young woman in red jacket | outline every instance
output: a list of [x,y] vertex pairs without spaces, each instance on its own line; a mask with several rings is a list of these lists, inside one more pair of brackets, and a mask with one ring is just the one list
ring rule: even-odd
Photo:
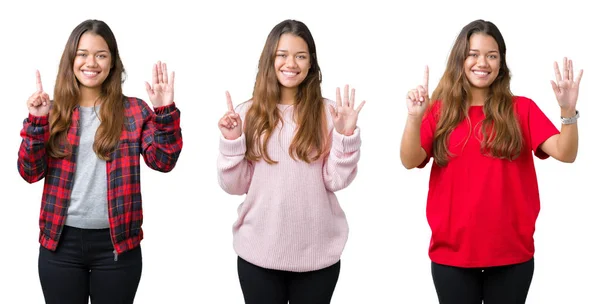
[[72,32],[66,44],[60,63],[52,101],[43,88],[39,72],[37,72],[37,91],[26,101],[29,113],[21,132],[22,142],[19,150],[18,169],[22,177],[29,183],[45,180],[41,204],[40,231],[39,275],[46,303],[74,304],[99,303],[132,303],[141,277],[142,263],[140,244],[142,237],[142,200],[140,190],[140,154],[150,168],[167,173],[174,168],[182,148],[180,113],[173,101],[173,73],[168,77],[165,63],[154,64],[152,84],[145,84],[154,109],[138,98],[124,96],[121,87],[125,74],[113,32],[103,21],[87,20],[77,26]]

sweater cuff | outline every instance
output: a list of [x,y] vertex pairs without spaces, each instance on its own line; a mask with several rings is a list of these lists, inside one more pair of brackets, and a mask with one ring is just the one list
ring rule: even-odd
[[361,145],[360,130],[357,126],[353,134],[349,136],[342,135],[334,129],[333,131],[332,148],[343,153],[350,153],[355,152],[359,150]]
[[231,140],[226,139],[221,133],[220,138],[220,143],[219,148],[221,153],[226,156],[235,156],[244,155],[246,152],[246,143],[245,134],[243,133],[239,138]]

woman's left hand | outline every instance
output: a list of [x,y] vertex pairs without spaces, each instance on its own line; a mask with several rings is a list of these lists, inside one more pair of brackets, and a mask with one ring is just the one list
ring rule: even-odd
[[353,134],[357,123],[358,115],[365,103],[363,100],[360,105],[356,109],[354,108],[355,98],[355,89],[352,89],[349,97],[349,87],[347,84],[344,89],[344,96],[342,100],[339,87],[336,90],[336,108],[330,105],[329,110],[331,114],[336,131],[343,135],[349,136]]
[[152,104],[155,108],[166,106],[174,102],[174,72],[171,72],[170,77],[167,72],[167,68],[166,63],[162,63],[159,61],[158,63],[154,64],[152,74],[152,86],[146,81],[146,89]]
[[573,65],[572,60],[568,59],[565,57],[563,61],[563,72],[562,76],[557,62],[554,62],[554,66],[556,81],[551,81],[552,87],[556,96],[557,100],[562,111],[571,113],[574,115],[578,97],[579,85],[583,74],[583,70],[580,70],[575,80],[574,78]]

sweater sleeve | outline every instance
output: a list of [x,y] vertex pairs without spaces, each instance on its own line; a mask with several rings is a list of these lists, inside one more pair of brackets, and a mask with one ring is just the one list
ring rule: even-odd
[[333,192],[347,188],[357,175],[357,166],[360,156],[360,148],[361,144],[360,129],[357,127],[352,135],[348,136],[344,136],[333,129],[331,138],[332,142],[329,154],[324,162],[323,169],[323,179],[327,190]]
[[245,158],[246,148],[246,143],[245,134],[242,134],[239,138],[232,140],[225,139],[222,135],[220,137],[219,152],[217,163],[218,178],[219,184],[224,191],[230,194],[237,195],[242,195],[247,193],[251,182],[254,169],[253,164]]

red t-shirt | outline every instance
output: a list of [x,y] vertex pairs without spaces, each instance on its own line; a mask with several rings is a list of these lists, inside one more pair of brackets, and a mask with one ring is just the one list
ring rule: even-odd
[[[537,181],[534,165],[533,154],[542,159],[550,157],[539,148],[541,144],[559,131],[532,100],[524,97],[514,97],[515,109],[519,120],[524,141],[523,149],[519,157],[512,161],[494,158],[483,154],[480,149],[481,139],[481,123],[484,118],[483,106],[471,106],[469,110],[470,126],[466,119],[458,125],[449,137],[449,150],[452,155],[446,167],[441,167],[433,162],[430,178],[426,212],[428,222],[432,231],[429,254],[432,261],[439,264],[461,267],[487,267],[514,264],[524,262],[532,258],[534,253],[534,243],[533,236],[540,205]],[[433,136],[441,103],[437,102],[424,116],[421,128],[421,144],[428,156],[418,168],[423,168],[432,156]]]

